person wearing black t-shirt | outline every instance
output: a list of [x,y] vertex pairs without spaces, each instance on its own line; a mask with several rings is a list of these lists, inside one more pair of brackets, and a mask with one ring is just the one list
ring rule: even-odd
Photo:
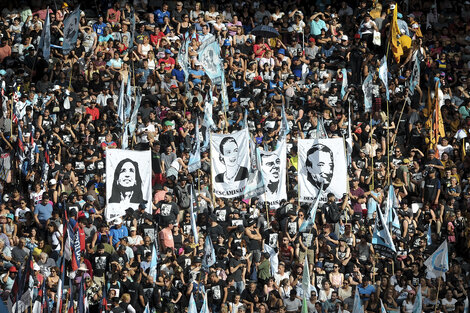
[[105,248],[103,244],[101,242],[97,247],[97,251],[93,256],[91,260],[92,261],[93,271],[93,280],[98,284],[104,284],[105,282],[105,274],[107,270],[110,257],[109,253],[105,252]]
[[163,228],[167,227],[170,224],[174,224],[179,222],[178,219],[179,209],[176,203],[172,201],[173,197],[171,193],[167,192],[163,201],[158,202],[156,207],[160,210],[159,217],[159,225]]
[[164,280],[164,285],[161,290],[162,306],[162,312],[173,312],[176,304],[179,302],[182,296],[182,293],[172,285],[172,281],[169,277],[165,277]]
[[224,290],[226,286],[225,282],[219,278],[217,274],[214,272],[212,272],[209,277],[210,279],[210,285],[206,287],[208,292],[208,299],[211,307],[211,311],[214,312],[220,312],[221,305],[223,300],[225,296],[224,294]]

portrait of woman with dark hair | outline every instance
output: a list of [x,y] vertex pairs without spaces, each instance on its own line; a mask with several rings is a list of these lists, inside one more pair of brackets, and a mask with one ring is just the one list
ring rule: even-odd
[[220,155],[219,159],[221,163],[225,165],[225,171],[220,173],[215,176],[215,182],[220,183],[230,183],[238,181],[242,181],[248,178],[248,170],[246,167],[240,166],[239,157],[239,149],[238,144],[233,137],[225,137],[220,143],[219,147],[220,151]]
[[130,203],[139,204],[143,202],[147,202],[147,200],[143,199],[142,186],[142,181],[139,169],[138,163],[128,158],[125,158],[118,163],[114,172],[114,176],[111,196],[109,197],[109,203],[115,203],[128,204]]

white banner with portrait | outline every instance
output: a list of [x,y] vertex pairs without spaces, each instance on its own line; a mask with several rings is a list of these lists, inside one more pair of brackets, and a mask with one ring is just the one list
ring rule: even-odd
[[125,215],[125,211],[129,208],[137,210],[140,203],[146,203],[146,213],[152,213],[152,184],[151,177],[152,173],[151,160],[151,151],[139,151],[115,149],[106,149],[106,201],[107,205],[106,210],[106,220],[111,221],[117,218]]
[[210,140],[211,150],[212,182],[215,196],[221,198],[233,198],[243,195],[247,183],[250,158],[249,155],[249,136],[247,128],[243,130],[229,134],[222,135],[213,133]]
[[269,208],[279,208],[281,200],[287,199],[286,186],[286,141],[284,137],[282,140],[278,141],[278,145],[275,151],[267,152],[269,151],[261,151],[261,169],[265,186],[265,194],[260,197],[260,202],[268,204]]
[[326,202],[328,193],[332,193],[338,198],[342,198],[343,194],[347,192],[347,171],[344,138],[332,138],[330,139],[299,139],[298,144],[298,152],[299,156],[298,165],[298,185],[300,196],[300,201],[307,202],[311,202],[315,200],[323,184],[323,199],[320,199],[320,203]]

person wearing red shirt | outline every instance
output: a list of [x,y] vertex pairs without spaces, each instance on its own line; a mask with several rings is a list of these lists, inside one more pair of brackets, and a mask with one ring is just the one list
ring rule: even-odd
[[160,27],[159,26],[155,26],[154,33],[150,35],[151,44],[155,47],[159,48],[158,47],[160,46],[160,42],[163,37],[165,37],[165,34],[162,32]]
[[160,59],[159,62],[159,66],[164,66],[164,70],[168,72],[170,72],[174,69],[175,65],[175,59],[171,57],[172,52],[168,49],[166,49],[165,52],[165,57]]
[[96,120],[99,119],[100,113],[98,108],[96,108],[96,102],[92,101],[88,107],[86,109],[86,114],[90,114],[92,116],[92,120]]

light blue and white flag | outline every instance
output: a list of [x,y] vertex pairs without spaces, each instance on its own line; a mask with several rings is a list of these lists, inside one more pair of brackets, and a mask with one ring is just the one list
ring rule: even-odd
[[199,240],[196,222],[197,220],[197,214],[194,209],[194,205],[196,204],[197,206],[197,200],[195,197],[194,189],[192,185],[191,187],[190,196],[190,219],[191,227],[194,239],[194,243],[198,244]]
[[286,135],[290,133],[290,128],[287,119],[284,105],[282,105],[281,116],[281,125],[280,129],[279,136],[280,139],[285,137]]
[[188,171],[191,173],[201,168],[201,152],[199,136],[199,118],[196,118],[195,131],[195,136],[192,145],[192,150],[191,148],[188,164]]
[[309,270],[309,265],[307,255],[305,255],[303,270],[302,279],[302,288],[304,297],[308,298],[310,297],[311,283],[310,275]]
[[395,186],[391,185],[389,187],[386,204],[385,217],[385,221],[387,222],[387,226],[392,228],[392,231],[399,232],[401,232],[401,227],[396,209],[399,207],[398,200],[396,197],[394,187]]
[[208,96],[205,102],[204,111],[204,117],[202,125],[205,127],[204,141],[201,150],[201,152],[207,151],[209,149],[210,135],[210,131],[216,128],[213,119],[212,93],[212,89],[210,89],[208,95]]
[[71,50],[73,50],[75,46],[78,36],[79,31],[80,9],[80,5],[64,20],[64,29],[63,33],[64,33],[63,47],[63,51],[64,55],[69,54]]
[[427,245],[430,246],[432,245],[431,227],[431,223],[429,223],[427,233]]
[[142,96],[139,89],[137,89],[136,92],[136,96],[134,108],[132,112],[128,126],[129,132],[131,137],[133,137],[136,129],[137,123],[137,118],[138,112],[140,108],[141,104]]
[[384,56],[381,61],[381,64],[379,68],[379,76],[383,83],[385,87],[386,93],[386,100],[389,101],[390,99],[389,91],[388,78],[388,69],[386,56]]
[[380,298],[381,306],[381,313],[388,313],[385,308],[381,299]]
[[416,87],[419,83],[420,79],[420,62],[417,51],[415,54],[412,72],[411,73],[410,81],[409,90],[410,95],[413,95]]
[[216,260],[215,250],[214,249],[210,236],[206,236],[205,240],[204,249],[204,255],[202,261],[202,268],[206,271],[208,271],[211,266],[215,264]]
[[130,118],[132,106],[132,89],[131,84],[132,82],[130,72],[128,78],[127,82],[127,86],[125,98],[125,120],[127,121],[128,118]]
[[124,92],[125,88],[124,79],[122,79],[120,89],[120,93],[118,101],[118,115],[121,125],[124,125],[125,121],[125,94]]
[[180,50],[177,57],[177,60],[181,67],[184,73],[185,78],[185,82],[187,82],[188,81],[190,66],[188,51],[189,45],[191,38],[186,38],[186,39],[181,46]]
[[201,308],[200,313],[210,313],[208,305],[207,292],[205,292],[204,295],[204,299],[203,304]]
[[155,243],[152,248],[152,253],[150,265],[149,270],[149,277],[150,275],[153,279],[153,283],[155,283],[157,278],[157,248]]
[[421,285],[419,285],[415,300],[414,305],[413,303],[412,313],[422,313],[422,307],[423,301],[422,294]]
[[130,30],[129,47],[127,48],[131,49],[133,47],[133,43],[135,35],[135,31],[136,25],[134,8],[131,5],[130,20]]
[[[151,313],[149,306],[149,304],[148,302],[143,313]],[[196,311],[195,313],[197,313]]]
[[50,19],[49,8],[47,8],[47,13],[46,18],[42,32],[39,44],[38,49],[42,51],[43,58],[46,60],[49,60],[50,56],[51,39],[50,28]]
[[424,263],[429,271],[433,272],[437,277],[443,277],[445,273],[449,270],[448,257],[448,251],[447,240],[445,240],[436,250]]
[[348,89],[348,84],[347,71],[344,67],[342,70],[342,80],[341,95],[341,99],[343,99],[346,93],[347,87]]
[[393,241],[390,234],[389,229],[386,223],[380,208],[376,210],[377,214],[372,240],[372,243],[375,250],[381,255],[388,258],[392,258],[396,256],[396,249]]
[[372,108],[373,87],[373,75],[374,74],[370,73],[369,74],[364,81],[362,87],[363,92],[364,96],[364,102],[365,112],[370,112]]
[[354,300],[353,304],[353,308],[352,313],[364,313],[364,307],[363,307],[359,292],[358,286],[356,285]]
[[320,200],[323,196],[324,190],[323,191],[324,183],[323,181],[320,189],[320,193],[317,196],[316,200],[313,202],[311,207],[309,211],[307,219],[303,221],[303,222],[299,228],[299,232],[305,232],[308,228],[313,226],[315,222],[316,216],[316,215],[320,201]]
[[199,313],[197,312],[197,308],[194,298],[193,293],[191,293],[189,302],[188,307],[188,313]]
[[127,124],[124,128],[122,136],[121,147],[121,149],[126,150],[128,149],[129,137],[129,124]]

